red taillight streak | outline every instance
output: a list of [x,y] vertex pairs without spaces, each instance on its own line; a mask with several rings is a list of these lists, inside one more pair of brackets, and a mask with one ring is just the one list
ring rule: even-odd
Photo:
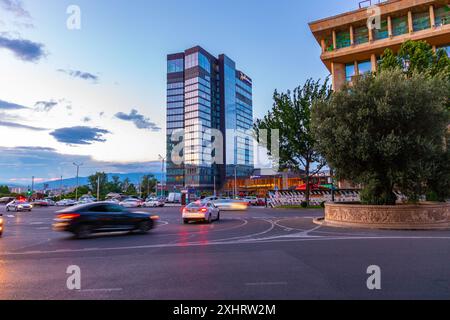
[[80,214],[72,214],[68,213],[70,214],[61,214],[57,216],[58,219],[67,220],[72,220],[76,218],[80,217]]

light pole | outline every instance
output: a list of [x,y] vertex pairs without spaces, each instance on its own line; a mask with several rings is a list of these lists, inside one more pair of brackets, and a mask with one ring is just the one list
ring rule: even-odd
[[79,163],[79,164],[74,162],[73,165],[77,167],[76,176],[76,199],[74,200],[78,201],[78,195],[79,179],[79,169],[83,164],[84,163]]
[[60,200],[62,200],[63,186],[63,177],[61,174],[60,183]]
[[159,154],[159,159],[161,162],[161,197],[164,197],[164,193],[163,195],[164,189],[163,189],[164,187],[163,179],[164,171],[164,166],[166,158]]
[[235,165],[234,168],[234,199],[236,199],[237,195],[237,165]]

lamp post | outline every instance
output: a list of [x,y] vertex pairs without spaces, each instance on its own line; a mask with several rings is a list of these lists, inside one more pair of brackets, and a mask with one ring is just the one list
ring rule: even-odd
[[79,168],[84,164],[82,163],[78,163],[74,162],[73,165],[77,167],[76,176],[76,199],[74,200],[78,201],[78,195],[79,179]]
[[164,195],[163,193],[164,191],[164,184],[163,182],[164,178],[163,180],[164,170],[164,166],[166,158],[159,154],[159,159],[161,162],[161,197],[165,196]]

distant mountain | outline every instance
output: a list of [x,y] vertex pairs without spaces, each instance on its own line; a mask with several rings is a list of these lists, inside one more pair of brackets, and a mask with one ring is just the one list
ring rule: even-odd
[[[142,177],[149,174],[155,176],[161,182],[161,175],[165,180],[165,174],[148,172],[141,172],[139,173],[129,173],[125,174],[113,173],[108,173],[108,180],[111,181],[113,176],[118,176],[121,182],[127,178],[131,181],[130,182],[134,184],[138,184]],[[39,183],[35,184],[35,190],[44,189],[44,185],[48,185],[48,189],[57,189],[61,187],[61,185],[64,187],[75,187],[77,182],[76,176],[73,178],[69,178],[61,180],[51,181]],[[88,177],[79,177],[79,185],[89,185]]]

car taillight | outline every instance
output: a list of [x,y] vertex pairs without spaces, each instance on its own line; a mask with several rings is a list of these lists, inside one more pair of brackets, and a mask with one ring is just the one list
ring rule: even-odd
[[183,208],[182,211],[182,213],[186,213],[189,211],[185,208]]
[[205,208],[202,208],[201,207],[200,212],[205,213],[209,211]]
[[76,218],[80,217],[80,214],[69,213],[67,214],[60,214],[56,217],[59,219],[64,220],[72,220]]

